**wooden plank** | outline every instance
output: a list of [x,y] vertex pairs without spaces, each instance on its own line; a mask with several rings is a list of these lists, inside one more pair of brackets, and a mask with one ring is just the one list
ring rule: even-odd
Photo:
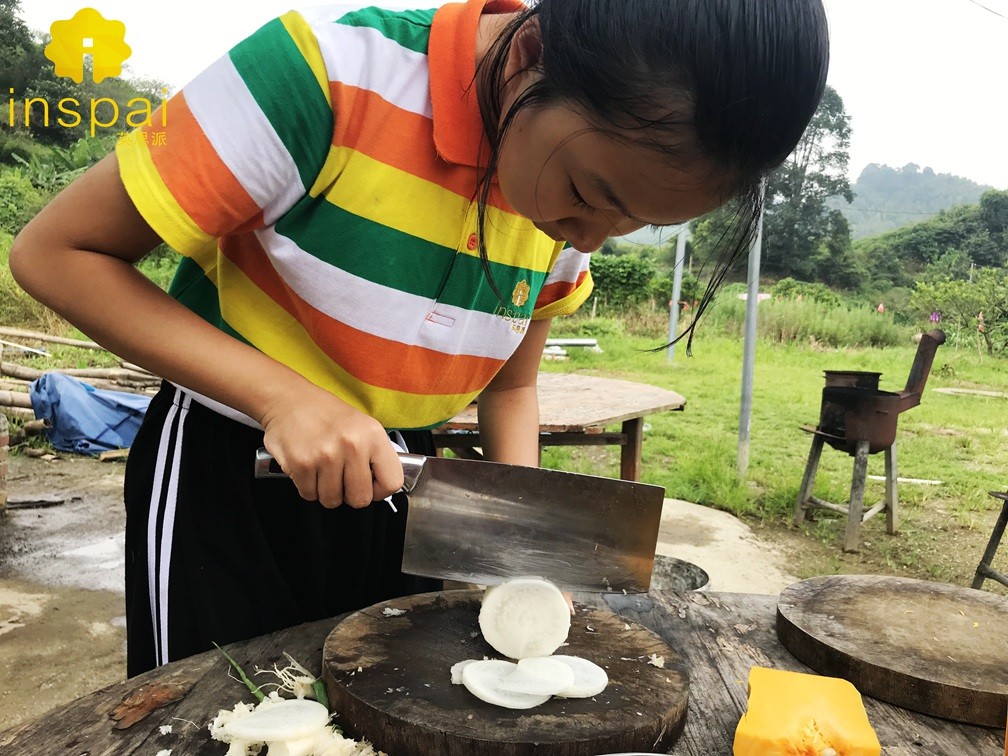
[[[625,445],[627,441],[626,434],[617,432],[577,433],[552,433],[540,433],[539,446],[566,446],[575,445],[579,446],[594,445]],[[440,448],[469,447],[481,447],[481,438],[479,432],[457,432],[449,433],[441,431],[433,432],[435,445]]]
[[[756,665],[809,673],[813,671],[793,657],[776,638],[773,615],[777,600],[774,596],[696,592],[681,596],[664,592],[659,595],[630,596],[606,595],[596,599],[658,633],[679,651],[690,674],[690,706],[683,735],[670,753],[680,756],[723,756],[731,753],[735,728],[746,707],[748,672]],[[922,754],[1000,754],[1004,746],[1004,727],[991,729],[955,723],[906,710],[864,696],[866,709],[887,756],[918,756]]]
[[[663,411],[682,410],[687,400],[678,393],[655,386],[627,381],[574,374],[564,374],[539,372],[538,387],[541,431],[572,432],[585,432],[588,428],[618,423]],[[476,404],[471,404],[443,425],[440,429],[465,430],[478,430]]]
[[[724,756],[730,754],[734,731],[746,705],[746,687],[749,670],[754,664],[803,672],[810,671],[779,643],[773,623],[777,597],[743,594],[692,593],[685,595],[664,592],[630,596],[576,594],[577,602],[612,611],[659,634],[679,655],[691,681],[685,731],[669,753],[679,756]],[[237,702],[254,700],[242,684],[228,676],[227,662],[214,650],[93,693],[34,721],[0,733],[0,753],[139,756],[150,756],[163,749],[189,756],[221,756],[226,747],[210,739],[206,726],[220,708],[230,709]],[[956,723],[912,712],[865,697],[866,711],[887,756],[918,756],[922,754],[991,754],[1002,753],[1004,728],[989,729]],[[287,651],[317,675],[321,673],[323,643],[339,617],[310,623],[226,647],[250,673],[256,667],[283,663],[282,652]],[[181,701],[156,710],[127,730],[115,731],[107,714],[139,685],[173,680],[189,687]],[[171,734],[160,735],[159,726],[173,725]]]
[[[254,697],[241,682],[229,675],[229,664],[219,652],[215,649],[124,681],[83,697],[40,718],[0,733],[0,753],[24,754],[87,753],[91,756],[151,756],[162,749],[194,756],[221,756],[227,747],[211,739],[207,727],[220,708],[230,709],[239,701],[254,703]],[[325,619],[225,647],[251,676],[257,666],[271,668],[274,663],[285,666],[284,650],[317,675],[321,673],[322,643],[338,619]],[[124,698],[139,687],[154,683],[176,683],[188,690],[182,700],[156,710],[126,730],[115,730],[109,714]],[[165,725],[173,726],[170,734],[162,735],[158,729]]]

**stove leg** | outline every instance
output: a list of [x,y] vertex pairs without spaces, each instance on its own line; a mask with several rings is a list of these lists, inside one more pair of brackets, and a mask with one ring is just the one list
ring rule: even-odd
[[864,507],[864,497],[867,469],[867,461],[870,444],[870,440],[861,440],[857,442],[851,488],[851,492],[843,550],[847,552],[857,552],[859,548],[859,537]]
[[814,435],[810,452],[795,506],[793,522],[794,527],[800,526],[804,521],[814,487],[814,483],[820,458],[824,443],[823,437],[819,435]]
[[892,445],[885,450],[885,492],[886,514],[886,529],[888,534],[896,534],[899,530],[898,499],[898,491],[897,487],[898,481],[897,449],[895,440]]

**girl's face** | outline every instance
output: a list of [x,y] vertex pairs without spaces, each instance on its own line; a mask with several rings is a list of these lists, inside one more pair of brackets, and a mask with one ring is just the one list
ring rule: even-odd
[[726,200],[713,181],[713,171],[706,165],[683,171],[670,165],[668,158],[653,148],[618,139],[597,130],[589,121],[569,108],[559,104],[529,107],[517,115],[501,146],[497,174],[502,193],[514,210],[530,219],[542,231],[556,240],[565,240],[582,252],[596,251],[608,237],[626,234],[648,225],[672,225],[682,223],[719,207]]

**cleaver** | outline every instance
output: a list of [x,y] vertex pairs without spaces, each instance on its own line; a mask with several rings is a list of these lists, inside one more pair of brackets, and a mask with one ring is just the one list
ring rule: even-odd
[[[649,589],[665,488],[610,478],[490,462],[439,458],[400,452],[408,509],[402,569],[405,573],[485,585],[497,584],[514,577],[535,576],[549,580],[565,591],[641,593]],[[255,465],[255,477],[287,477],[266,449],[258,449]]]

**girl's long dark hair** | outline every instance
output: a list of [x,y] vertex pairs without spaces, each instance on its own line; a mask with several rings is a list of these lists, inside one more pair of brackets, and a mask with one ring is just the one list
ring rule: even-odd
[[[687,329],[690,347],[697,322],[732,267],[746,254],[755,235],[762,207],[760,183],[796,147],[824,91],[829,59],[827,22],[821,0],[541,0],[517,16],[497,39],[477,69],[479,104],[491,151],[477,189],[480,256],[492,288],[501,296],[491,276],[484,239],[486,209],[502,143],[518,112],[536,105],[563,102],[576,108],[601,131],[658,151],[680,167],[692,163],[715,166],[714,185],[722,187],[725,200],[734,198],[739,208],[732,228],[724,234],[712,276]],[[510,45],[519,29],[532,18],[537,18],[542,47],[541,78],[521,94],[503,114],[504,74]]]

